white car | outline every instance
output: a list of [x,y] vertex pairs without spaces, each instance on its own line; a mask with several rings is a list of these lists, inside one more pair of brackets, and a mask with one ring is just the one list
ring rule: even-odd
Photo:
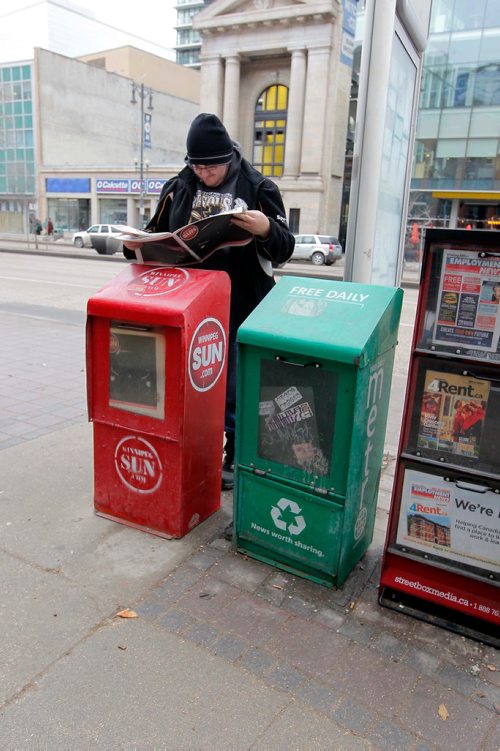
[[109,224],[95,224],[88,228],[87,230],[78,232],[73,235],[72,241],[75,246],[81,248],[85,246],[95,247],[98,253],[103,253],[99,248],[104,244],[97,242],[95,246],[91,239],[103,238],[105,239],[110,236],[121,233],[122,229],[117,226]]
[[295,237],[295,246],[293,254],[290,260],[294,261],[305,260],[310,261],[316,265],[332,265],[337,260],[342,257],[342,247],[337,238],[333,236],[310,234],[297,235]]

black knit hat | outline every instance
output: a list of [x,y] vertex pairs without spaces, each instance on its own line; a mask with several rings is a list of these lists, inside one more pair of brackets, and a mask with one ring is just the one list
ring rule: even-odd
[[228,163],[231,159],[233,154],[233,144],[227,131],[220,119],[215,114],[201,113],[192,121],[187,137],[187,160],[189,164],[199,164],[203,165]]

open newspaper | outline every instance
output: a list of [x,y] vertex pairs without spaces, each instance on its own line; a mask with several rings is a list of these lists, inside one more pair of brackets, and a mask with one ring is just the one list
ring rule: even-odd
[[120,237],[125,247],[134,252],[136,262],[147,264],[161,264],[171,266],[183,266],[196,264],[202,262],[218,249],[225,246],[244,245],[252,240],[252,234],[232,224],[231,220],[234,215],[243,212],[242,207],[233,210],[213,215],[184,226],[173,232],[163,232],[157,233],[144,231],[130,227],[123,226]]

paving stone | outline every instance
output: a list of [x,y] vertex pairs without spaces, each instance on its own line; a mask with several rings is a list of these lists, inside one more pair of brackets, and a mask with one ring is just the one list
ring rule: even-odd
[[274,587],[266,582],[262,586],[257,589],[255,594],[270,603],[278,607],[282,605],[284,599],[288,597],[283,591]]
[[228,552],[232,547],[231,541],[226,540],[221,537],[219,537],[209,543],[208,547],[224,552]]
[[337,665],[339,656],[344,652],[347,646],[347,640],[324,626],[295,616],[290,616],[289,620],[285,623],[282,629],[274,633],[265,646],[285,662],[292,665],[308,674],[315,675],[320,679]]
[[239,590],[213,577],[210,573],[205,575],[199,580],[186,592],[177,600],[177,606],[194,617],[194,618],[212,620],[222,616],[225,606],[237,599],[241,594]]
[[336,685],[339,689],[355,695],[357,687],[362,686],[362,694],[354,697],[368,707],[376,707],[378,711],[388,717],[392,717],[395,711],[407,701],[417,681],[418,675],[413,669],[401,663],[396,663],[380,656],[374,650],[351,642],[346,649],[340,651],[337,657],[335,666],[328,675],[326,682],[332,685]]
[[375,723],[375,715],[357,701],[351,698],[345,698],[334,710],[332,716],[334,720],[344,727],[360,735],[364,736],[367,732],[369,727]]
[[407,649],[407,645],[405,642],[389,633],[383,632],[374,638],[371,645],[375,650],[394,660],[401,660]]
[[446,686],[450,686],[465,696],[469,696],[476,691],[479,685],[479,679],[468,672],[448,663],[444,663],[434,676]]
[[336,707],[342,699],[342,696],[337,689],[319,683],[315,680],[311,680],[305,684],[301,684],[294,693],[296,697],[309,704],[314,708],[330,717],[332,717]]
[[315,603],[309,602],[298,596],[292,596],[286,596],[282,602],[282,607],[289,612],[306,618],[312,616],[317,609]]
[[407,651],[404,656],[404,661],[418,672],[427,675],[432,675],[437,672],[438,669],[441,662],[440,658],[423,650],[415,648],[414,646],[409,646]]
[[217,562],[219,558],[215,550],[211,551],[208,549],[198,550],[187,562],[187,565],[199,571],[206,571],[212,567]]
[[133,609],[142,617],[155,619],[166,612],[166,605],[163,599],[160,599],[154,595],[142,601],[138,606]]
[[[467,751],[474,751],[481,748],[494,719],[494,713],[459,694],[451,689],[432,682],[427,678],[423,678],[411,694],[408,701],[397,712],[399,722],[406,727],[408,731],[421,736],[428,741],[441,745],[445,748],[463,748],[464,738],[468,738],[468,746]],[[445,706],[449,716],[447,720],[442,720],[437,712],[441,703]],[[474,741],[472,745],[471,727],[473,730]]]
[[201,622],[194,622],[187,626],[182,634],[191,641],[201,646],[210,647],[218,638],[220,634],[217,630],[208,624]]
[[386,720],[381,720],[375,726],[366,736],[380,751],[400,751],[415,748],[419,748],[423,751],[430,751],[429,747],[423,746],[414,735],[408,733],[403,729],[392,723]]
[[338,630],[340,634],[341,634],[348,639],[361,644],[367,644],[371,639],[375,631],[374,627],[359,620],[351,615],[343,623]]
[[248,648],[248,644],[228,634],[222,634],[212,647],[212,652],[217,655],[231,662],[236,661]]
[[355,737],[338,726],[333,720],[322,719],[319,724],[316,712],[295,702],[289,704],[269,725],[266,730],[251,746],[252,751],[368,751],[371,746],[365,741]]
[[500,718],[495,721],[489,731],[482,747],[481,751],[498,751],[500,748]]
[[493,709],[500,715],[500,689],[493,685],[481,681],[475,690],[471,693],[470,698],[486,707]]
[[311,620],[315,621],[335,631],[337,631],[344,622],[346,618],[344,611],[334,610],[333,608],[321,607],[311,615]]
[[250,560],[236,553],[230,553],[220,560],[216,568],[212,573],[220,579],[228,583],[245,591],[254,592],[257,588],[269,576],[269,569],[262,564],[256,561]]
[[156,588],[154,594],[169,603],[175,602],[182,594],[199,580],[201,573],[186,567],[178,568],[178,569],[159,584]]
[[257,648],[252,647],[245,652],[240,659],[238,664],[249,670],[253,673],[261,677],[265,676],[275,664],[271,655]]
[[267,677],[267,682],[274,688],[294,692],[299,686],[307,681],[306,676],[301,672],[283,665],[278,665],[270,671]]
[[172,633],[179,633],[188,625],[192,623],[192,619],[186,614],[177,610],[171,610],[159,620],[159,624]]
[[[223,631],[228,631],[254,645],[260,647],[265,647],[266,642],[281,632],[284,625],[291,616],[286,612],[259,598],[244,593],[235,599],[231,600],[230,606],[213,613],[210,620]],[[225,588],[230,586],[224,584]]]

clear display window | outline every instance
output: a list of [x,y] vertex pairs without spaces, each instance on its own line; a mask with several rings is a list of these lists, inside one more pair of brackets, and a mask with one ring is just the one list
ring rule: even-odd
[[337,384],[337,375],[314,365],[302,365],[276,359],[261,361],[260,376],[258,454],[262,458],[306,472],[314,476],[325,476],[329,474],[332,451]]
[[406,451],[418,456],[492,475],[500,475],[500,452],[498,446],[498,427],[500,420],[500,375],[492,367],[482,366],[478,363],[468,366],[464,363],[426,358],[418,358],[414,405]]
[[478,478],[474,481],[448,477],[411,468],[405,468],[396,540],[396,544],[400,550],[422,557],[436,564],[455,569],[492,581],[500,581],[500,562],[498,556],[498,547],[500,536],[500,495],[498,487],[486,484]]
[[137,414],[147,415],[160,419],[164,418],[165,388],[165,334],[152,329],[143,329],[112,323],[110,329],[109,352],[109,406]]
[[465,358],[500,362],[500,252],[487,252],[449,247],[445,248],[433,246],[431,250],[431,265],[429,285],[422,326],[416,348],[456,355]]

